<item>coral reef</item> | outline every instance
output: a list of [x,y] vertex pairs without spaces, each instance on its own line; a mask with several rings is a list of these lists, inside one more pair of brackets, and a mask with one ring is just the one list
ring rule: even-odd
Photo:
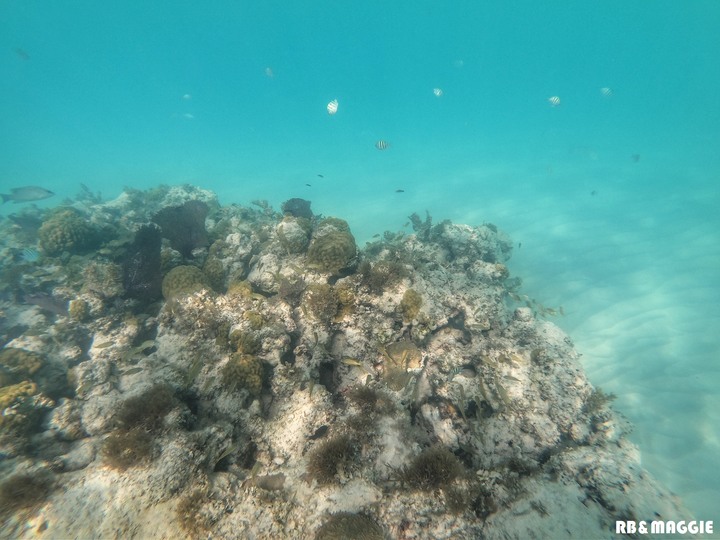
[[[0,451],[3,456],[0,506],[14,538],[35,538],[41,523],[46,537],[338,538],[453,538],[604,537],[620,519],[688,519],[688,510],[641,467],[638,449],[628,440],[629,424],[611,408],[611,396],[590,386],[569,338],[537,310],[512,304],[520,283],[505,266],[513,244],[495,225],[469,226],[411,216],[414,233],[386,233],[359,251],[347,223],[334,217],[318,221],[306,200],[288,200],[280,214],[263,201],[219,208],[213,194],[192,186],[164,186],[148,191],[128,190],[112,202],[84,196],[85,216],[70,210],[30,212],[24,219],[105,224],[118,235],[95,252],[81,239],[41,247],[48,256],[31,262],[21,256],[23,235],[0,234],[0,252],[9,254],[3,261],[0,307],[0,326],[4,349],[0,353]],[[46,463],[53,467],[52,483],[21,476]],[[37,499],[15,491],[22,485],[37,486]],[[177,225],[189,212],[195,216],[189,230]],[[5,219],[0,231],[15,230],[17,223]],[[62,489],[62,497],[47,496],[54,485]],[[56,255],[73,254],[59,265]],[[180,229],[189,239],[171,238]],[[30,291],[48,291],[33,300]],[[163,235],[174,249],[162,248]]]

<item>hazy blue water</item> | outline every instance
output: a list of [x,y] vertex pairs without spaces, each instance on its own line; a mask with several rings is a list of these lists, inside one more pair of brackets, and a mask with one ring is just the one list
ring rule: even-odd
[[[720,363],[720,216],[720,2],[691,0],[640,2],[615,1],[379,2],[122,2],[110,7],[97,1],[18,1],[0,3],[0,190],[36,183],[57,191],[58,199],[77,193],[80,181],[112,198],[126,185],[142,188],[162,183],[191,182],[218,192],[224,204],[266,198],[275,205],[294,195],[312,199],[315,211],[347,218],[359,240],[402,226],[410,212],[429,210],[434,217],[472,223],[492,221],[522,243],[510,267],[525,279],[525,291],[548,305],[564,305],[568,316],[556,322],[573,336],[594,382],[618,394],[618,407],[634,421],[646,466],[686,498],[703,520],[720,506]],[[341,105],[335,117],[327,115],[325,105],[336,97]],[[379,138],[392,143],[385,153],[373,148]],[[557,94],[563,103],[553,109],[546,99]],[[614,95],[604,98],[599,88],[610,87]]]

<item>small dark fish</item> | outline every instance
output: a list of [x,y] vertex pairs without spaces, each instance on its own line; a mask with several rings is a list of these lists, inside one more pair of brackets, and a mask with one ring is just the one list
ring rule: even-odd
[[60,300],[47,293],[37,293],[35,294],[24,295],[22,300],[24,304],[30,305],[34,305],[45,311],[62,316],[68,316],[68,304],[66,301]]
[[522,246],[522,244],[520,241],[518,244],[518,248],[519,250]]
[[592,190],[590,194],[592,195],[590,196],[595,196],[597,195],[597,191],[596,190]]
[[398,193],[403,193],[406,191],[403,189],[396,189],[395,192]]
[[376,149],[380,150],[381,151],[386,150],[390,145],[391,144],[386,141],[382,140],[378,140],[375,144]]
[[42,221],[39,217],[28,215],[23,215],[11,214],[7,217],[13,222],[13,224],[23,229],[31,231],[36,230],[42,225]]
[[276,491],[282,489],[286,478],[283,473],[274,474],[254,477],[252,480],[254,485],[259,488],[268,491]]
[[315,430],[314,434],[308,437],[309,439],[314,440],[318,439],[322,437],[327,433],[328,429],[329,429],[327,425],[322,425],[324,426],[321,426]]
[[316,175],[320,178],[324,178],[324,175],[320,174],[318,174]]
[[35,201],[44,199],[54,196],[53,192],[37,186],[23,186],[25,187],[13,188],[10,194],[0,194],[3,204],[11,199],[14,203]]
[[640,154],[632,154],[631,157],[632,161],[636,163],[640,160]]
[[308,187],[312,187],[312,185],[308,183],[304,184]]
[[29,60],[30,58],[29,54],[24,50],[22,48],[16,47],[18,48],[14,48],[14,51],[20,59],[25,60]]

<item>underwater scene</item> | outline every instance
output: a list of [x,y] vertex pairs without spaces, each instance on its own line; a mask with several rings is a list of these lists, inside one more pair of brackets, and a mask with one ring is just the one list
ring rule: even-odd
[[720,3],[714,0],[603,1],[305,2],[188,1],[122,2],[6,0],[0,11],[0,539],[507,539],[720,538]]

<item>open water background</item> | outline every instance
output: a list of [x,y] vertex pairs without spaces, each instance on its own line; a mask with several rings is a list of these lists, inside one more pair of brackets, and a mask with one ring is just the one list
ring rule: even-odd
[[[4,0],[0,4],[0,192],[31,183],[56,191],[57,197],[38,203],[50,207],[79,192],[81,183],[111,199],[125,187],[146,188],[161,184],[191,183],[216,191],[224,204],[266,199],[276,207],[291,196],[310,199],[316,212],[346,218],[360,244],[385,230],[401,230],[411,212],[475,225],[490,220],[520,243],[509,266],[524,280],[523,292],[550,307],[564,306],[565,316],[554,321],[572,336],[593,383],[618,396],[615,406],[634,422],[644,465],[685,499],[700,519],[720,519],[720,153],[720,3],[714,0],[592,1],[529,0],[428,2],[232,1],[129,1],[124,2]],[[331,117],[324,107],[337,98],[339,111]],[[10,203],[0,207],[2,216],[19,209]],[[386,140],[391,146],[381,153],[373,145]],[[553,95],[562,100],[556,108],[547,101]]]

